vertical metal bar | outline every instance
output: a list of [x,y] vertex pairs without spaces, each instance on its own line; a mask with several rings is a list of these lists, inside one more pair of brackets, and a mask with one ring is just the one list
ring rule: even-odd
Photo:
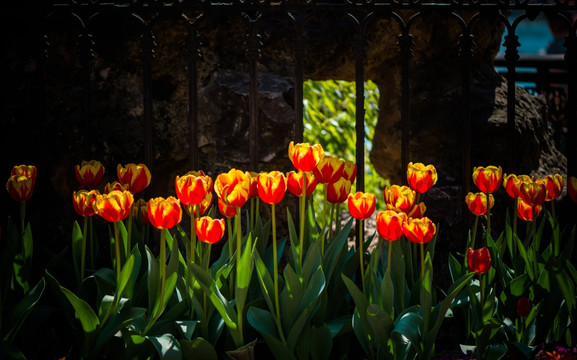
[[144,158],[145,164],[149,167],[151,167],[153,158],[152,153],[152,124],[153,120],[152,107],[152,76],[151,63],[154,56],[154,37],[151,29],[147,26],[142,36],[142,44],[143,78],[143,104],[145,129],[144,140]]
[[295,82],[294,100],[295,106],[295,117],[294,121],[295,127],[295,133],[294,135],[295,143],[301,143],[304,141],[303,104],[304,97],[303,93],[304,79],[303,60],[306,54],[306,46],[302,26],[298,26],[298,31],[294,45],[295,73],[294,72]]
[[[80,36],[81,58],[83,69],[83,97],[82,112],[85,123],[89,118],[91,98],[90,88],[91,86],[91,67],[90,63],[93,56],[92,47],[92,36],[83,28],[84,32]],[[84,124],[83,126],[86,131],[87,125],[88,124]],[[84,134],[89,134],[92,132],[84,131]]]
[[504,44],[506,48],[505,57],[507,68],[507,117],[508,139],[508,149],[509,153],[507,165],[510,173],[516,173],[518,169],[516,167],[515,160],[517,157],[517,150],[515,144],[515,91],[516,63],[519,58],[517,47],[519,46],[518,37],[514,33],[514,28],[510,27],[505,38]]
[[249,90],[249,112],[250,118],[249,141],[250,165],[250,170],[258,172],[259,129],[258,122],[258,60],[260,57],[260,45],[261,47],[260,37],[255,31],[255,25],[253,21],[251,24],[251,31],[246,40],[246,54],[249,61],[249,75],[250,79]]
[[366,57],[366,48],[365,50],[366,41],[361,27],[359,27],[359,33],[355,35],[353,42],[355,61],[356,108],[355,115],[356,122],[355,126],[356,132],[356,153],[357,179],[356,190],[364,192],[365,178],[365,170],[364,166],[365,154],[365,148],[364,144],[365,136],[365,109],[364,105],[365,101],[364,90],[364,61]]
[[190,169],[195,170],[199,169],[199,165],[198,149],[199,145],[198,136],[198,90],[197,86],[198,82],[198,77],[197,62],[200,58],[200,48],[201,44],[198,38],[198,34],[195,28],[191,25],[188,26],[187,41],[187,46],[188,76],[188,116],[189,142],[189,165]]
[[[410,68],[409,63],[411,57],[413,56],[412,51],[413,43],[408,27],[403,29],[403,33],[399,36],[398,44],[400,48],[401,64],[401,143],[401,173],[403,172],[410,160],[410,149],[409,145],[410,137],[410,99],[409,72]],[[402,184],[407,184],[406,176],[402,176]]]
[[[462,159],[462,182],[461,193],[457,200],[462,209],[463,219],[467,219],[465,214],[468,213],[466,204],[463,200],[468,192],[470,192],[472,171],[471,168],[471,121],[470,100],[471,96],[470,81],[472,50],[474,43],[473,37],[467,29],[464,33],[460,35],[459,42],[459,55],[462,61],[462,85],[463,105],[462,109],[463,125],[462,144],[463,148]],[[468,229],[468,222],[464,220],[461,222],[466,233]]]
[[566,114],[568,130],[567,139],[568,146],[567,163],[568,161],[567,172],[567,176],[577,176],[577,39],[573,29],[573,32],[568,35],[565,42],[566,49],[565,58],[567,66],[568,78],[568,86]]

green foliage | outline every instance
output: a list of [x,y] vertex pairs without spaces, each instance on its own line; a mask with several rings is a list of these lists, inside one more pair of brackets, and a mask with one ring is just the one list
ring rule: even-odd
[[[325,81],[308,81],[304,83],[304,142],[320,143],[325,151],[342,159],[355,162],[356,145],[355,118],[356,109],[355,104],[356,98],[355,83],[335,80]],[[368,80],[364,85],[365,93],[365,137],[364,141],[365,147],[365,191],[376,195],[382,192],[382,189],[390,183],[378,174],[371,163],[369,157],[373,137],[378,118],[379,91],[377,85]]]

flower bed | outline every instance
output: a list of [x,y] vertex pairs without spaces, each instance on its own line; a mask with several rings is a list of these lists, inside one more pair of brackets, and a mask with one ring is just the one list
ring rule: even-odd
[[[19,223],[8,222],[2,233],[2,299],[0,355],[23,359],[27,351],[17,346],[26,335],[19,331],[30,321],[43,321],[36,308],[41,298],[50,297],[67,319],[60,324],[74,333],[69,346],[69,358],[199,358],[203,359],[232,358],[324,359],[333,358],[405,359],[514,359],[574,359],[577,271],[572,263],[575,228],[563,228],[555,215],[555,203],[564,189],[564,179],[556,174],[539,180],[523,175],[504,175],[500,166],[475,167],[472,177],[479,193],[469,193],[464,200],[476,219],[467,239],[463,239],[463,253],[450,254],[448,263],[453,283],[446,291],[433,287],[433,260],[436,242],[441,238],[421,199],[438,180],[435,167],[411,162],[407,169],[407,186],[392,185],[382,190],[385,209],[376,213],[376,233],[365,233],[363,223],[376,212],[376,194],[350,192],[356,176],[355,165],[324,153],[321,145],[290,144],[288,154],[296,170],[286,174],[276,171],[256,174],[233,169],[213,179],[199,171],[175,177],[175,196],[134,200],[149,184],[152,176],[144,164],[117,165],[118,182],[108,184],[98,191],[105,167],[95,160],[77,165],[75,174],[82,189],[73,193],[72,205],[82,220],[73,224],[70,255],[65,259],[74,271],[75,282],[55,277],[47,268],[40,280],[31,276],[34,248],[31,225],[26,223],[26,202],[32,195],[36,179],[35,166],[15,166],[6,186],[11,196],[20,203]],[[495,238],[491,229],[491,208],[496,204],[492,194],[503,188],[515,201],[514,216],[507,215],[505,230]],[[436,340],[449,316],[465,342],[451,353],[436,352]],[[277,238],[276,207],[286,195],[299,198],[298,214],[287,213],[288,237]],[[323,211],[317,213],[308,199],[317,186],[323,190]],[[109,238],[97,238],[94,221],[109,222]],[[345,202],[352,219],[341,225],[338,208]],[[106,266],[99,266],[96,257],[109,246],[111,256]],[[577,202],[577,178],[569,178],[568,195]],[[259,206],[270,207],[270,219],[265,222],[260,216]],[[526,234],[518,234],[518,218],[528,223]],[[182,216],[190,217],[190,228],[183,228]],[[372,252],[367,251],[372,242],[378,243]],[[356,246],[348,246],[352,236]]]

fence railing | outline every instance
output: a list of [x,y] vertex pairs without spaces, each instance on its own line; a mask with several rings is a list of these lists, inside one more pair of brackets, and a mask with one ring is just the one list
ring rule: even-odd
[[[80,30],[78,45],[85,70],[83,107],[90,107],[90,64],[93,44],[90,26],[91,19],[100,12],[127,12],[140,24],[143,95],[142,100],[145,127],[144,134],[144,159],[149,165],[152,161],[153,118],[152,71],[151,64],[154,58],[154,25],[158,18],[168,18],[185,22],[187,35],[188,95],[189,160],[192,170],[198,167],[198,71],[201,61],[199,35],[195,20],[190,14],[200,17],[225,12],[243,15],[247,22],[246,51],[250,81],[249,90],[250,136],[249,153],[251,170],[258,170],[259,136],[258,109],[258,63],[261,50],[259,40],[259,20],[269,13],[282,14],[294,24],[294,118],[295,142],[303,141],[303,96],[305,37],[301,19],[294,14],[332,12],[346,15],[356,23],[353,48],[355,61],[356,101],[356,158],[359,171],[357,189],[364,189],[364,106],[363,83],[365,79],[364,64],[366,53],[365,26],[371,17],[385,17],[396,22],[400,31],[398,35],[398,54],[401,65],[401,134],[402,144],[401,169],[411,160],[409,147],[411,119],[410,79],[412,48],[411,24],[422,14],[438,11],[457,20],[463,31],[459,45],[464,70],[462,82],[464,109],[470,102],[470,71],[466,70],[470,64],[474,42],[471,31],[476,14],[466,19],[458,14],[462,11],[470,11],[477,14],[496,12],[505,27],[505,56],[496,59],[495,65],[500,66],[509,84],[508,88],[507,123],[511,134],[509,147],[514,151],[515,87],[511,86],[517,82],[534,82],[539,89],[550,83],[566,83],[568,102],[565,110],[568,127],[568,174],[577,175],[577,132],[575,128],[577,113],[577,51],[576,26],[566,12],[577,10],[576,2],[558,0],[548,3],[518,0],[510,1],[455,0],[431,3],[418,0],[405,1],[351,0],[329,1],[301,0],[240,0],[218,1],[203,0],[179,1],[127,1],[109,2],[94,0],[80,1],[53,4],[45,8],[44,21],[64,15],[72,19]],[[534,18],[539,13],[559,18],[567,27],[566,53],[561,55],[533,57],[519,56],[517,49],[521,40],[516,33],[517,26],[522,20]],[[470,189],[471,160],[471,143],[465,140],[463,144],[463,189]],[[466,140],[471,138],[471,110],[465,110],[463,116]],[[518,10],[522,14],[511,22],[506,15],[511,10]],[[536,68],[534,73],[526,73],[520,69],[528,67]],[[405,15],[411,9],[410,16]]]

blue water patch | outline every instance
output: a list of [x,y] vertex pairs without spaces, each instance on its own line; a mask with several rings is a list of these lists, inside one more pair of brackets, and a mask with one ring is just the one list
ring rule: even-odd
[[[555,39],[548,25],[547,18],[541,13],[535,20],[531,21],[527,19],[522,20],[517,27],[516,32],[519,38],[519,42],[521,45],[517,48],[520,54],[530,54],[534,55],[539,54],[546,54],[547,46]],[[518,12],[513,12],[509,18],[510,24],[522,13]],[[505,51],[505,47],[501,45],[498,55],[504,55]],[[504,37],[508,34],[505,29],[501,43],[502,45],[504,42]]]

